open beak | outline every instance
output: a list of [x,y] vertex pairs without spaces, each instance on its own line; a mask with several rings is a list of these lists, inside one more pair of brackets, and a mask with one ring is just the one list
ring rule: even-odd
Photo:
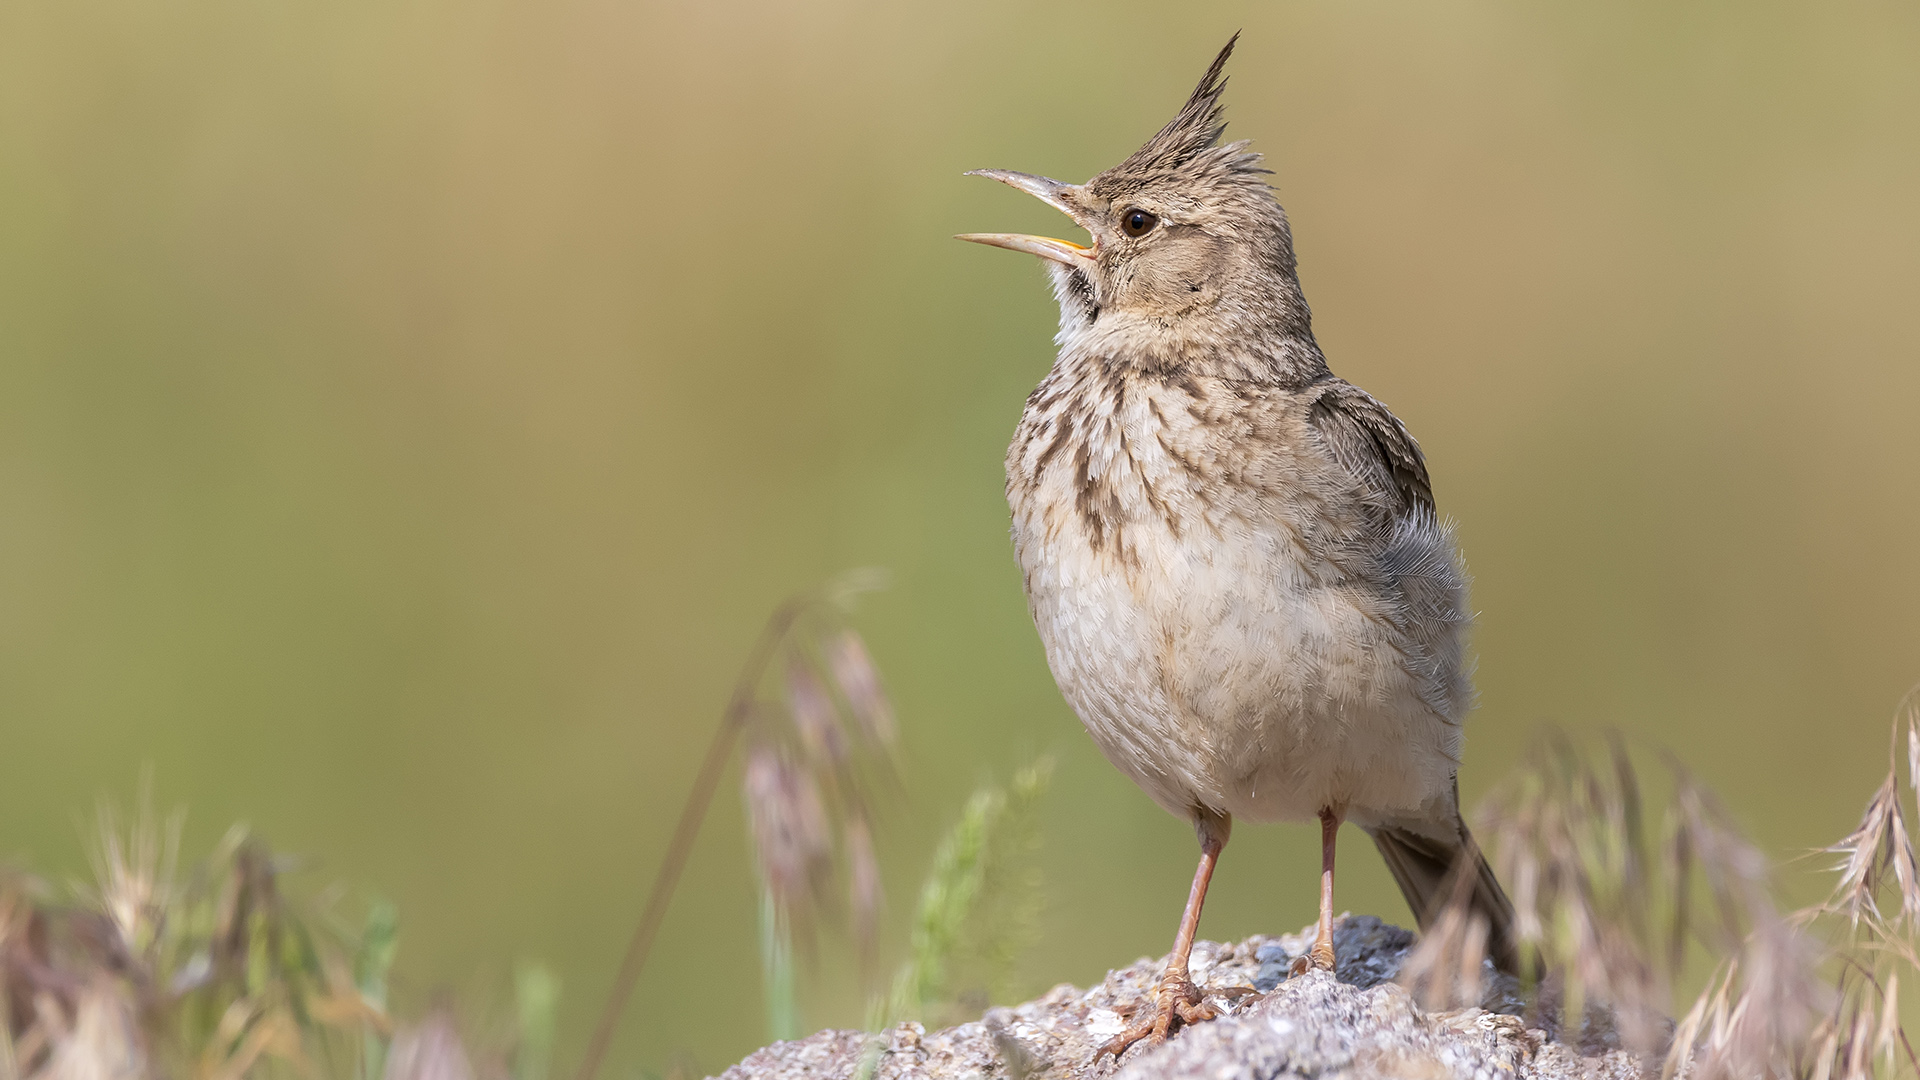
[[[1090,270],[1095,262],[1094,249],[1060,239],[1026,234],[974,233],[957,235],[956,239],[1025,252],[1075,268]],[[1070,197],[1076,186],[1044,177],[1003,170],[982,169],[965,174],[988,177],[1027,192],[1078,220],[1078,210]]]

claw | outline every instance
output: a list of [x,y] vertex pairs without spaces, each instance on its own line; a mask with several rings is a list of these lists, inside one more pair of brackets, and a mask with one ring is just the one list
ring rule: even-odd
[[1298,977],[1315,970],[1332,972],[1335,968],[1335,956],[1330,943],[1320,942],[1314,945],[1308,953],[1295,958],[1289,967],[1289,978]]
[[1219,1015],[1217,1010],[1203,1000],[1197,1004],[1192,1004],[1185,1002],[1176,1002],[1175,1008],[1184,1024],[1193,1024],[1213,1020]]
[[[1167,971],[1154,993],[1157,1001],[1150,1014],[1133,1024],[1096,1049],[1092,1060],[1097,1063],[1103,1055],[1111,1054],[1116,1061],[1135,1043],[1149,1039],[1154,1045],[1163,1042],[1177,1026],[1196,1024],[1216,1019],[1220,1012],[1205,1001],[1205,995],[1194,984],[1184,971]],[[1253,987],[1237,986],[1219,989],[1212,993],[1232,999],[1257,992]],[[1137,1001],[1114,1010],[1124,1017],[1130,1018],[1140,1012],[1143,1002]]]

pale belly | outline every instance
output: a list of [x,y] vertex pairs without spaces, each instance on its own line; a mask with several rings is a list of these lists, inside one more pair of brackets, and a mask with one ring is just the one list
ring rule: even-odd
[[1384,598],[1316,573],[1281,525],[1200,531],[1178,539],[1154,523],[1129,527],[1131,561],[1094,549],[1071,523],[1055,517],[1052,533],[1016,510],[1014,533],[1033,615],[1057,684],[1105,755],[1168,811],[1185,817],[1197,805],[1252,821],[1305,820],[1327,806],[1345,807],[1357,822],[1416,811],[1448,796],[1461,748],[1460,717],[1442,715],[1386,620]]

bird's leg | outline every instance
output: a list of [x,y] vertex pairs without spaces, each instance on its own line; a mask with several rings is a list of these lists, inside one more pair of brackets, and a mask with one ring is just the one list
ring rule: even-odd
[[1343,814],[1340,809],[1329,807],[1321,810],[1319,815],[1322,827],[1322,872],[1319,919],[1315,943],[1311,951],[1314,967],[1332,972],[1336,963],[1332,937],[1333,925],[1333,891],[1337,837]]
[[1315,940],[1308,955],[1298,958],[1292,966],[1291,974],[1298,975],[1312,969],[1332,971],[1336,965],[1332,938],[1334,865],[1338,830],[1343,818],[1343,808],[1327,807],[1318,812],[1322,827],[1322,868],[1320,907]]
[[1195,1024],[1218,1016],[1189,978],[1189,959],[1206,893],[1218,858],[1229,835],[1231,820],[1227,815],[1196,808],[1194,825],[1201,845],[1201,856],[1167,965],[1156,992],[1157,1004],[1149,1013],[1097,1049],[1093,1059],[1097,1061],[1102,1054],[1112,1054],[1116,1059],[1135,1042],[1148,1038],[1157,1043],[1165,1039],[1177,1023]]

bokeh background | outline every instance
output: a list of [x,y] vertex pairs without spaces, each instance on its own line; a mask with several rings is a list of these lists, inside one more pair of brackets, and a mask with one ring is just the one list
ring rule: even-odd
[[[187,807],[189,853],[240,819],[311,862],[301,880],[397,901],[404,925],[397,976],[413,998],[501,982],[515,960],[541,958],[563,978],[562,1065],[577,1058],[709,730],[753,634],[778,600],[849,566],[887,567],[894,583],[858,615],[901,713],[907,783],[881,826],[895,957],[930,847],[974,785],[1051,750],[1061,764],[1046,810],[1048,909],[1025,976],[1034,990],[1164,950],[1194,858],[1191,836],[1102,762],[1052,688],[1008,551],[1000,462],[1024,396],[1049,365],[1054,311],[1033,260],[948,240],[958,230],[1059,230],[1046,207],[961,171],[991,165],[1082,179],[1125,155],[1171,114],[1223,40],[1244,28],[1228,94],[1233,136],[1254,138],[1291,213],[1317,332],[1337,371],[1382,396],[1420,436],[1474,572],[1481,696],[1462,784],[1469,801],[1499,781],[1541,723],[1632,731],[1688,761],[1768,849],[1787,856],[1843,835],[1880,772],[1893,705],[1920,674],[1920,123],[1920,9],[1908,2],[1535,4],[1504,0],[1148,4],[527,0],[20,0],[0,6],[0,856],[55,876],[83,872],[95,799],[128,799],[148,766],[159,805]],[[612,1076],[688,1062],[714,1071],[761,1042],[754,891],[738,796],[718,803],[614,1051]],[[1311,830],[1243,827],[1225,858],[1202,932],[1217,938],[1299,927],[1314,910]],[[857,1024],[862,1000],[841,940],[827,938],[802,1006],[810,1024]],[[1386,873],[1352,834],[1340,902],[1405,920]]]

